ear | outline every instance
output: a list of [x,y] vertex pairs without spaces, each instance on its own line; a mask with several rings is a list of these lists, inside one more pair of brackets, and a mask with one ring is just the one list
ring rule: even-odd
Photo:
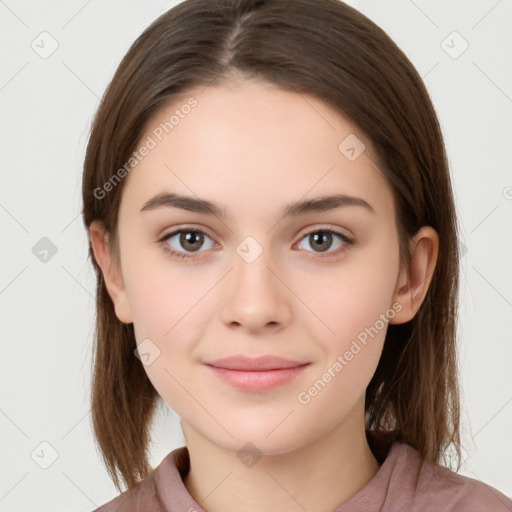
[[410,243],[411,258],[409,266],[401,269],[397,282],[394,298],[394,302],[400,303],[402,308],[389,323],[393,324],[399,324],[404,323],[412,319],[420,307],[426,295],[436,266],[439,248],[439,237],[436,231],[432,227],[424,226],[416,233]]
[[124,323],[133,323],[132,315],[128,300],[120,267],[114,259],[111,253],[111,249],[109,243],[109,238],[102,224],[98,221],[93,221],[89,228],[89,234],[94,255],[96,260],[102,271],[108,293],[113,302],[116,314],[119,320]]

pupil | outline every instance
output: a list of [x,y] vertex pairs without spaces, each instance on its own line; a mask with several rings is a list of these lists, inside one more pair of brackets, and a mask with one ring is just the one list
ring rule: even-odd
[[201,245],[202,239],[202,234],[195,232],[187,232],[182,234],[180,238],[180,242],[184,248],[188,249],[193,251],[198,249]]
[[[314,243],[311,245],[313,246],[326,241],[330,242],[331,241],[332,235],[329,233],[323,232],[319,232],[312,235]],[[323,252],[329,248],[329,247],[323,246],[325,247],[319,246],[321,247],[318,247],[321,252]],[[330,243],[328,245],[330,246]]]

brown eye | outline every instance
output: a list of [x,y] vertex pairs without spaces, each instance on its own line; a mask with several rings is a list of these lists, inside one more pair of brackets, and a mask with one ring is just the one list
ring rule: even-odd
[[200,248],[204,241],[204,236],[202,233],[195,231],[182,231],[179,238],[179,243],[185,250],[196,251]]
[[194,254],[186,254],[189,253],[205,252],[200,250],[200,249],[204,247],[206,240],[210,240],[211,244],[206,250],[213,247],[214,243],[206,233],[196,229],[188,229],[184,228],[173,232],[162,237],[159,241],[164,244],[164,248],[173,255],[181,258],[194,257]]
[[[354,243],[347,236],[332,230],[316,230],[305,235],[301,240],[306,240],[309,245],[313,250],[313,252],[320,253],[325,253],[328,251],[327,255],[333,255],[345,249],[347,245]],[[328,250],[335,246],[335,250],[333,251]]]
[[310,246],[317,249],[322,252],[328,250],[332,244],[333,237],[331,233],[322,231],[318,232],[308,235],[309,239]]

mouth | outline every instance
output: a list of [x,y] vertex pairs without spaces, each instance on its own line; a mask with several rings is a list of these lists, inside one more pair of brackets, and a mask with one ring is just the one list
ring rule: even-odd
[[257,357],[251,357],[239,355],[206,362],[205,364],[218,368],[243,371],[263,371],[287,369],[301,366],[308,363],[288,359],[270,355]]
[[231,386],[241,390],[256,392],[269,390],[282,385],[293,380],[307,367],[311,364],[273,356],[267,356],[255,358],[251,358],[244,356],[237,356],[204,363],[219,378]]

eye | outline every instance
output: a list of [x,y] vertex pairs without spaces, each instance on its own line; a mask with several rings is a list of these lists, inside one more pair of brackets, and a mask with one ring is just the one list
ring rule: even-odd
[[[331,251],[327,253],[327,256],[332,256],[338,254],[343,251],[346,250],[347,246],[353,244],[353,240],[343,234],[333,230],[327,229],[319,229],[305,234],[301,240],[306,240],[309,245],[313,248],[315,253],[326,253],[333,245],[333,240],[338,239],[338,250]],[[323,258],[324,254],[318,254]]]
[[[193,253],[205,252],[200,250],[204,245],[206,239],[210,240],[211,244],[205,250],[211,249],[217,244],[203,231],[198,229],[185,227],[165,235],[157,241],[163,244],[164,249],[174,257],[181,259],[191,258],[192,259],[197,256]],[[341,233],[331,229],[317,229],[304,235],[298,245],[304,240],[313,248],[313,252],[322,257],[327,257],[334,256],[346,250],[348,245],[352,245],[354,243],[352,239]],[[337,246],[337,250],[329,251],[333,245],[333,240],[338,241]]]
[[[192,253],[203,252],[198,250],[203,246],[206,237],[214,244],[213,240],[205,233],[201,230],[189,228],[184,228],[165,235],[157,241],[163,243],[164,250],[179,258],[194,258],[194,254],[187,254],[188,252]],[[208,249],[212,247],[207,247]]]

